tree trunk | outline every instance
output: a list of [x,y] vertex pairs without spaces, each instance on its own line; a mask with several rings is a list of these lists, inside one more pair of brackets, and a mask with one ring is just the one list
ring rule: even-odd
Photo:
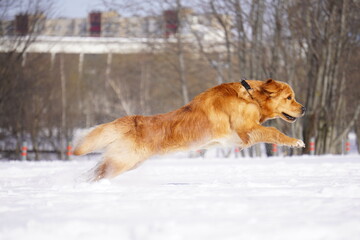
[[176,0],[177,13],[178,25],[178,32],[176,33],[177,47],[177,54],[179,66],[179,75],[181,84],[181,88],[183,99],[183,103],[184,105],[188,103],[189,101],[189,96],[187,83],[186,74],[186,68],[184,58],[184,48],[182,40],[182,26],[185,19],[182,19],[181,13],[182,7],[182,5],[181,0]]
[[61,90],[61,140],[60,144],[61,152],[61,159],[65,159],[66,143],[68,139],[67,118],[67,101],[66,96],[67,92],[66,85],[66,81],[64,65],[64,54],[60,54],[60,70]]

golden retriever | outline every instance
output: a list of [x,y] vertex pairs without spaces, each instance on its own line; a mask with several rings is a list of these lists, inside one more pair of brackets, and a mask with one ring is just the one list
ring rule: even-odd
[[262,126],[267,119],[280,118],[291,123],[304,114],[305,108],[295,100],[295,96],[291,87],[283,82],[268,79],[264,81],[254,80],[248,80],[243,84],[239,82],[222,84],[209,89],[197,96],[186,105],[172,112],[151,116],[136,115],[123,117],[96,127],[80,140],[74,150],[74,155],[81,155],[89,153],[95,150],[104,149],[103,160],[95,167],[91,181],[95,181],[105,178],[111,178],[135,167],[150,157],[157,154],[163,154],[181,150],[198,149],[205,149],[219,144],[224,145],[232,144],[244,148],[261,142],[285,145],[292,147],[305,147],[303,141],[285,135],[275,128]]

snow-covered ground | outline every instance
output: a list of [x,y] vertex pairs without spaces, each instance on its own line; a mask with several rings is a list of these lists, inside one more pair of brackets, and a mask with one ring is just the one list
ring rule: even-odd
[[342,239],[351,240],[360,239],[360,155],[351,156],[339,156],[276,158],[234,158],[230,159],[208,158],[180,158],[174,157],[151,159],[140,167],[114,179],[91,184],[82,181],[82,174],[95,165],[96,161],[82,159],[68,162],[58,161],[26,162],[0,162],[0,240],[17,239],[51,240],[92,239],[145,240],[212,239],[281,240]]

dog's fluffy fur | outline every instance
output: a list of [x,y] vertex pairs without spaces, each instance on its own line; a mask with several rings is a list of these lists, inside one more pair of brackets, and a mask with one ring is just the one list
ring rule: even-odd
[[275,128],[260,125],[268,119],[281,118],[288,122],[293,122],[304,114],[305,108],[295,100],[294,92],[288,84],[270,79],[265,81],[247,80],[252,89],[248,91],[239,83],[227,83],[216,86],[198,95],[188,104],[174,111],[160,115],[148,116],[135,115],[122,117],[112,122],[103,124],[96,127],[80,140],[74,151],[74,155],[83,155],[99,149],[104,149],[103,160],[96,166],[91,180],[95,181],[105,178],[112,178],[127,170],[134,168],[152,155],[161,154],[182,150],[207,148],[219,144],[226,145],[230,143],[243,148],[262,142],[278,144],[293,147],[305,147],[303,141],[286,136]]

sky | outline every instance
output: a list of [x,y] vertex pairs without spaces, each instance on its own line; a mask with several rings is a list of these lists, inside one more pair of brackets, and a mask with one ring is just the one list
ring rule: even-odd
[[60,1],[56,1],[54,18],[55,17],[61,17],[78,18],[82,18],[87,16],[87,14],[93,10],[104,10],[104,7],[100,0],[62,0]]
[[[71,18],[83,18],[87,17],[88,13],[94,10],[99,10],[103,11],[106,10],[102,0],[38,0],[38,1],[42,7],[40,8],[45,10],[46,15],[50,18],[58,18],[62,17]],[[31,3],[35,3],[30,0],[19,0],[16,2],[12,2],[13,4],[8,8],[0,8],[0,16],[9,19],[13,19],[16,14],[29,11],[29,9],[31,13],[37,5],[35,4],[29,4]]]
[[[37,0],[44,6],[52,5],[48,12],[45,6],[45,11],[49,18],[58,18],[62,17],[71,18],[83,18],[87,17],[89,12],[96,10],[104,11],[110,9],[105,6],[104,0]],[[21,12],[25,12],[29,10],[29,2],[33,2],[30,0],[19,0],[11,8],[6,10],[5,17],[11,19],[17,14]],[[157,6],[151,2],[148,6],[140,0],[132,0],[122,1],[118,0],[117,3],[123,2],[124,3],[140,3],[143,8],[155,10],[153,8],[157,9]],[[132,14],[135,10],[137,14],[140,14],[137,8],[129,7],[126,11],[122,11],[121,14],[122,15]],[[192,0],[183,0],[183,3],[186,3],[187,7],[191,5]],[[107,0],[108,3],[112,1]],[[125,10],[123,9],[116,9],[119,10]]]

